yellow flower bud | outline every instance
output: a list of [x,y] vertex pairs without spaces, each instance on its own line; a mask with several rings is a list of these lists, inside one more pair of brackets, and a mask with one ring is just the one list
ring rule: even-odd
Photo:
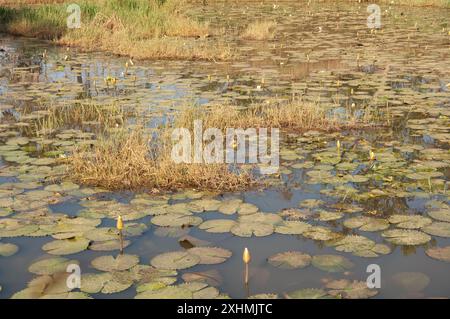
[[121,216],[119,215],[117,220],[117,224],[116,227],[118,230],[122,230],[123,228],[123,221]]
[[251,258],[249,251],[247,248],[245,248],[243,254],[243,259],[244,263],[248,264],[250,262]]
[[375,155],[373,151],[371,149],[369,153],[370,157],[370,159],[372,162],[375,158]]

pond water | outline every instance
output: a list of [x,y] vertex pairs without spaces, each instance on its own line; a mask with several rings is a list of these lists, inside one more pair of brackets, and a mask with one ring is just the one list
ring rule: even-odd
[[[83,273],[106,273],[111,277],[89,279],[98,286],[86,291],[93,298],[134,298],[139,291],[141,297],[185,297],[187,292],[194,291],[194,296],[244,298],[251,295],[275,294],[279,297],[291,296],[383,298],[450,297],[449,261],[450,247],[450,213],[448,185],[450,174],[450,59],[449,10],[382,5],[381,29],[372,32],[366,25],[366,4],[290,2],[211,5],[188,12],[224,29],[224,41],[236,51],[234,61],[135,61],[103,53],[86,53],[55,46],[47,42],[1,35],[0,42],[0,272],[0,298],[27,296],[67,296],[56,270],[76,259]],[[280,176],[270,176],[268,187],[239,193],[213,194],[191,190],[161,195],[144,192],[114,192],[76,185],[63,178],[66,167],[57,160],[79,144],[93,142],[100,123],[90,121],[69,123],[54,130],[43,131],[49,103],[55,107],[86,101],[100,105],[120,104],[127,117],[126,126],[141,122],[152,128],[168,114],[190,104],[207,105],[211,103],[246,105],[271,99],[288,100],[293,98],[315,103],[334,112],[378,110],[383,117],[388,117],[389,126],[333,133],[311,131],[300,134],[285,134],[281,148]],[[136,260],[125,260],[120,270],[91,261],[101,256],[119,254],[118,241],[113,229],[118,212],[125,217],[126,255],[139,255],[139,265],[154,265],[158,270],[164,262],[178,267],[177,273],[162,275],[152,268],[136,266]],[[275,39],[266,41],[243,40],[238,36],[246,26],[243,22],[257,19],[277,21]],[[381,270],[381,289],[365,289],[367,265],[378,264]],[[242,254],[246,246],[252,255],[249,285],[244,286]],[[204,249],[204,254],[216,257],[204,260],[187,249],[193,247],[220,247],[229,251]],[[205,279],[208,285],[183,285],[184,281],[195,276]],[[287,254],[268,262],[269,256],[295,250],[304,254]],[[9,247],[4,244],[15,244],[19,250],[7,258]],[[118,78],[114,87],[103,80],[108,77]],[[178,227],[177,219],[185,220],[190,227]],[[35,262],[53,257],[44,267]],[[285,269],[274,264],[295,265],[295,269]],[[161,254],[174,251],[185,251],[175,256]],[[368,159],[372,149],[377,160]]]

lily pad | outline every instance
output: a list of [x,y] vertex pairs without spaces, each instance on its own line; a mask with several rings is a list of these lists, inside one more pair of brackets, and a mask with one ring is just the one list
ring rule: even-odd
[[90,241],[88,239],[81,237],[76,237],[71,239],[57,240],[47,243],[41,248],[48,253],[54,255],[67,255],[77,253],[87,249],[89,245]]
[[302,289],[291,292],[285,294],[286,299],[321,299],[326,298],[328,294],[325,290],[321,289],[311,288],[305,288],[307,289]]
[[131,268],[139,263],[139,257],[136,255],[121,254],[116,257],[110,255],[108,256],[104,256],[98,257],[91,261],[91,265],[96,269],[107,272],[114,271],[121,271],[126,270]]
[[192,267],[200,263],[201,259],[200,257],[187,251],[177,251],[173,252],[169,252],[160,254],[155,257],[150,261],[151,265],[156,268],[173,270],[184,269]]
[[286,220],[288,221],[283,221],[275,226],[275,231],[276,233],[297,235],[302,234],[313,226],[304,222],[298,221],[294,221]]
[[9,243],[0,243],[0,256],[7,257],[14,255],[19,249],[19,247],[17,245]]
[[78,264],[78,261],[74,260],[70,260],[62,257],[55,257],[53,258],[49,258],[38,261],[29,266],[28,271],[35,274],[42,275],[53,275],[53,274],[66,272],[68,265],[73,264]]
[[436,247],[430,248],[425,251],[428,256],[434,259],[440,260],[441,261],[450,262],[450,246],[445,246],[447,247]]
[[354,265],[351,261],[344,257],[339,255],[317,255],[312,257],[312,265],[317,268],[324,271],[329,272],[344,272],[354,267]]
[[425,233],[436,236],[449,238],[450,236],[450,223],[442,222],[433,222],[432,224],[421,229],[425,232]]
[[352,281],[344,279],[332,281],[326,284],[326,287],[331,290],[327,291],[330,295],[346,299],[366,299],[374,296],[378,294],[378,290],[374,289],[369,289],[366,282],[362,281]]
[[353,217],[348,219],[344,221],[343,225],[348,228],[357,228],[362,231],[367,231],[371,232],[384,230],[388,228],[389,228],[389,223],[387,220],[380,218],[376,218],[364,216],[356,216],[358,217]]
[[188,250],[189,254],[197,255],[200,259],[199,264],[219,264],[224,262],[232,256],[232,252],[226,249],[215,247],[195,247]]
[[432,222],[432,220],[426,217],[425,217],[418,215],[393,215],[388,218],[390,223],[395,224],[397,227],[407,229],[419,229],[426,226],[430,225]]
[[297,269],[304,268],[310,265],[312,259],[310,255],[306,254],[296,251],[289,251],[287,252],[279,253],[268,258],[268,261],[272,266],[284,269]]
[[155,225],[163,227],[177,227],[192,226],[196,226],[202,223],[202,218],[195,216],[188,215],[182,214],[168,214],[164,215],[159,215],[152,218],[151,222]]
[[390,229],[392,230],[387,230],[382,233],[382,236],[388,241],[394,244],[399,245],[419,245],[427,243],[431,240],[430,236],[420,231],[415,230],[395,229]]
[[214,220],[208,220],[199,225],[199,229],[205,230],[206,232],[215,233],[225,233],[230,232],[233,227],[237,224],[234,220],[222,219],[216,219]]
[[392,279],[395,284],[405,290],[409,292],[420,292],[428,286],[430,282],[430,278],[426,275],[422,273],[418,272],[401,272],[393,275]]

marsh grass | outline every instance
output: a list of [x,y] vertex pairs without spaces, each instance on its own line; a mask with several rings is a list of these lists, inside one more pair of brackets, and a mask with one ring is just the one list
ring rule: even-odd
[[186,188],[203,189],[217,191],[234,191],[248,188],[258,183],[257,179],[251,172],[251,167],[234,166],[232,171],[229,164],[175,164],[171,157],[172,146],[171,133],[174,128],[187,128],[192,130],[194,120],[202,120],[204,129],[212,127],[224,130],[228,128],[279,128],[283,131],[301,132],[314,129],[330,131],[351,128],[359,128],[370,124],[369,119],[357,119],[351,116],[345,121],[329,116],[326,111],[313,104],[308,104],[298,101],[287,103],[274,103],[253,105],[244,110],[228,105],[213,105],[208,108],[192,106],[184,108],[174,116],[173,121],[157,130],[156,138],[141,128],[129,130],[125,128],[111,131],[99,137],[96,144],[92,147],[81,146],[77,148],[69,158],[70,176],[78,183],[110,189],[147,189],[170,190]]
[[253,184],[252,176],[247,170],[237,173],[230,171],[227,164],[215,164],[211,165],[197,164],[175,164],[171,158],[171,142],[164,133],[157,149],[151,148],[151,140],[148,134],[145,134],[143,128],[136,128],[130,131],[121,129],[100,138],[92,149],[83,145],[75,150],[73,155],[69,158],[71,178],[82,184],[102,187],[114,190],[127,189],[153,189],[174,190],[184,188],[206,189],[220,191],[227,190],[231,191],[245,188]]
[[243,39],[256,40],[270,40],[274,38],[275,37],[275,33],[276,23],[272,21],[255,21],[257,22],[250,23],[246,28],[242,34],[241,36]]
[[76,46],[85,51],[93,51],[102,50],[121,55],[128,55],[136,58],[199,59],[211,59],[220,60],[227,59],[231,55],[228,47],[220,42],[208,38],[212,33],[207,23],[202,23],[183,15],[184,1],[174,0],[110,0],[88,1],[84,0],[76,3],[81,7],[81,29],[69,29],[66,25],[66,20],[69,15],[66,11],[68,3],[60,4],[45,4],[36,6],[0,7],[0,26],[9,33],[26,36],[54,40],[61,45]]
[[74,128],[79,128],[88,123],[93,124],[101,131],[111,127],[122,126],[127,115],[121,106],[116,103],[110,104],[98,104],[87,102],[81,102],[77,103],[57,103],[59,104],[46,103],[39,107],[38,111],[41,115],[33,122],[28,133],[34,136],[43,136],[52,134],[59,129]]

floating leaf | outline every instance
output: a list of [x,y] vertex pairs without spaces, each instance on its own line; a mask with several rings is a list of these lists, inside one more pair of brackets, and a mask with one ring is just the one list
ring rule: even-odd
[[177,251],[165,253],[158,255],[151,260],[150,264],[156,268],[173,270],[189,268],[196,265],[200,263],[201,259],[197,255],[189,253],[189,251]]
[[293,269],[304,268],[310,265],[311,261],[311,257],[310,255],[295,251],[289,251],[287,252],[279,253],[268,258],[268,261],[272,266],[284,269]]
[[314,239],[312,240],[326,241],[336,239],[342,236],[338,233],[336,233],[325,227],[319,226],[315,226],[306,230],[302,235],[307,238]]
[[327,291],[330,295],[346,299],[366,299],[374,296],[378,294],[378,290],[374,289],[368,289],[366,281],[352,281],[344,279],[332,281],[326,284],[326,287],[331,290]]
[[249,203],[244,203],[240,205],[237,211],[240,215],[247,215],[256,213],[259,210],[257,206]]
[[[121,248],[120,240],[119,239],[115,239],[113,240],[101,241],[97,242],[93,242],[89,245],[89,249],[95,251],[109,251],[120,250]],[[129,241],[124,239],[123,244],[123,248],[129,247],[128,246],[132,243]]]
[[392,278],[394,283],[399,286],[405,290],[409,292],[419,292],[426,288],[430,284],[430,280],[428,276],[422,273],[418,272],[402,272],[395,274]]
[[345,227],[350,228],[357,228],[362,231],[371,231],[369,232],[378,231],[385,230],[385,229],[389,228],[389,222],[386,220],[381,218],[377,218],[362,216],[356,216],[358,217],[353,217],[345,220],[343,224]]
[[199,225],[199,229],[205,230],[206,232],[215,233],[225,233],[230,232],[233,227],[237,224],[234,220],[222,219],[217,219],[213,220],[210,220],[206,221]]
[[392,215],[388,219],[390,223],[395,224],[396,224],[396,226],[400,228],[411,229],[417,229],[430,225],[432,222],[432,220],[426,217],[425,217],[418,215]]
[[116,257],[112,256],[103,256],[95,258],[91,263],[94,268],[103,271],[107,272],[112,271],[121,271],[126,270],[131,268],[139,263],[139,257],[136,255],[121,254]]
[[29,266],[28,271],[35,274],[42,275],[53,275],[53,274],[66,272],[68,265],[73,264],[78,264],[78,261],[74,260],[70,260],[65,258],[59,257],[55,257],[53,258],[49,258],[38,261]]
[[242,200],[238,199],[234,199],[230,200],[226,200],[222,202],[221,203],[218,208],[218,211],[224,214],[229,215],[235,214],[238,210],[241,204],[242,204]]
[[203,272],[197,272],[185,273],[182,275],[182,279],[186,282],[190,282],[197,281],[208,284],[210,286],[217,286],[221,285],[223,280],[222,277],[218,271],[214,269],[214,270],[207,271]]
[[443,237],[450,237],[450,223],[442,222],[433,222],[432,224],[421,229],[425,232],[425,233],[436,236]]
[[382,233],[382,236],[388,241],[394,244],[399,245],[419,245],[427,243],[431,240],[430,236],[420,231],[414,230],[394,229],[390,229],[392,230],[387,230]]
[[226,249],[215,247],[197,247],[187,250],[191,254],[197,255],[200,259],[200,264],[217,264],[225,262],[232,254],[232,252]]
[[230,232],[237,236],[244,237],[250,237],[253,235],[259,237],[261,237],[271,235],[274,231],[274,226],[270,224],[258,222],[239,222],[239,223],[232,227]]
[[290,234],[297,235],[302,234],[313,226],[304,222],[298,221],[294,221],[286,220],[288,221],[283,221],[275,226],[275,231],[276,233],[285,234]]
[[135,299],[192,299],[192,292],[186,288],[178,286],[168,286],[161,289],[144,291],[143,293],[140,293],[135,296]]
[[0,243],[0,256],[7,257],[14,255],[19,249],[19,247],[17,245],[9,243]]
[[182,214],[168,214],[164,215],[160,215],[156,216],[151,219],[151,222],[155,225],[163,227],[175,227],[192,226],[196,226],[202,223],[202,219],[200,218],[201,217]]
[[428,256],[435,259],[447,262],[450,262],[450,246],[445,246],[447,247],[436,247],[430,248],[425,251]]
[[287,299],[320,299],[325,298],[328,294],[325,290],[321,289],[309,288],[305,288],[307,289],[302,289],[287,293],[285,295]]
[[67,255],[77,253],[87,249],[89,245],[90,241],[88,239],[81,237],[76,237],[76,238],[60,240],[56,240],[48,243],[41,248],[48,253],[54,255]]
[[352,268],[353,268],[354,264],[346,258],[342,256],[336,255],[317,255],[312,257],[312,265],[317,268],[329,272],[344,272]]

